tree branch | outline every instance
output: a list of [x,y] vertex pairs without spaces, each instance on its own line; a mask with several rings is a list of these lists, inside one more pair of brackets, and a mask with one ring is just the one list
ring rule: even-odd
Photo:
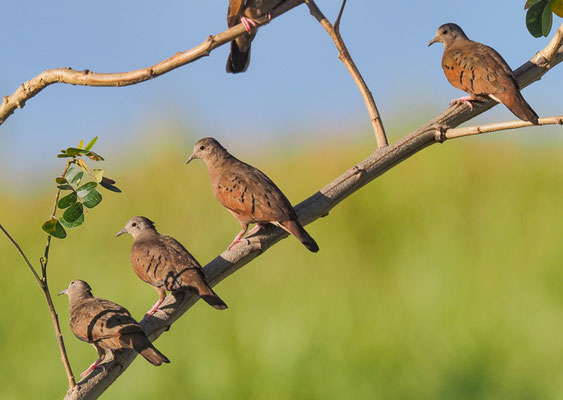
[[[241,24],[238,25],[214,36],[210,36],[199,45],[185,52],[179,52],[167,59],[155,65],[134,71],[119,73],[95,73],[88,70],[78,71],[71,68],[59,68],[44,71],[30,80],[24,83],[11,95],[3,97],[0,107],[0,125],[18,108],[23,108],[26,102],[48,86],[55,83],[63,83],[75,85],[109,87],[117,87],[133,85],[155,78],[173,70],[207,56],[215,49],[246,33],[245,27]],[[303,3],[304,0],[287,0],[271,12],[271,19],[275,18]],[[255,20],[258,26],[266,25],[270,21],[266,15]]]
[[342,15],[346,4],[346,0],[343,1],[340,11],[336,20],[334,26],[330,23],[315,3],[314,0],[304,0],[309,8],[310,12],[319,22],[333,40],[339,52],[338,58],[342,61],[348,70],[361,93],[368,111],[376,139],[379,148],[386,147],[388,143],[383,124],[372,94],[357,67],[352,59],[350,54],[340,33],[339,27]]
[[[391,168],[432,144],[441,143],[446,140],[448,130],[454,128],[498,104],[492,100],[476,103],[472,111],[466,105],[455,105],[421,127],[388,146],[376,150],[371,156],[357,164],[307,199],[295,206],[300,221],[305,225],[329,214],[330,210],[346,198]],[[269,226],[260,233],[240,242],[230,250],[222,253],[204,267],[212,287],[263,253],[273,245],[287,236],[286,232],[278,228]],[[129,351],[122,351],[115,355],[115,359],[104,364],[106,368],[96,370],[66,393],[65,400],[86,399],[90,400],[98,398],[127,368],[135,358],[136,353]],[[161,312],[155,314],[150,318],[140,322],[151,340],[155,340],[164,332],[197,301],[197,296],[176,292],[172,292],[161,305]],[[522,88],[539,79],[551,68],[563,60],[563,50],[559,47],[550,61],[540,53],[515,71],[519,83]],[[539,57],[545,61],[540,62]]]
[[539,118],[538,123],[535,125],[530,122],[520,120],[500,123],[494,123],[485,125],[452,129],[448,129],[445,134],[445,139],[450,139],[480,134],[488,133],[534,126],[541,125],[563,125],[563,116],[556,116],[552,117]]

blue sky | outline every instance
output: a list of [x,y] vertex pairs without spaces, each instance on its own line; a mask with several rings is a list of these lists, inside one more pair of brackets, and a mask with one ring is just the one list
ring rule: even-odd
[[[24,157],[28,166],[55,166],[55,152],[82,139],[100,135],[99,152],[111,155],[116,146],[126,146],[133,141],[150,141],[164,121],[173,120],[177,126],[190,126],[201,136],[214,136],[236,147],[243,138],[256,138],[259,143],[282,139],[287,135],[316,130],[361,139],[361,128],[370,129],[364,104],[348,73],[339,61],[333,43],[303,5],[261,29],[253,45],[251,66],[246,73],[233,76],[224,72],[228,45],[216,50],[210,56],[151,81],[126,88],[95,88],[55,85],[48,88],[27,103],[24,109],[18,110],[0,128],[2,170],[10,169]],[[5,36],[0,69],[0,95],[10,95],[20,84],[46,69],[67,66],[99,72],[121,72],[152,65],[179,51],[187,50],[202,42],[209,35],[226,29],[227,0],[190,1],[171,0],[160,4],[148,0],[81,2],[59,0],[55,3],[30,0],[4,2],[0,20]],[[442,45],[426,48],[438,26],[446,22],[457,22],[470,38],[490,45],[500,52],[512,67],[517,67],[546,45],[549,39],[535,39],[526,31],[523,1],[479,1],[383,2],[371,0],[350,0],[341,27],[351,53],[371,88],[392,140],[407,132],[392,129],[399,124],[429,119],[447,106],[449,100],[463,94],[448,84],[440,68]],[[553,70],[541,81],[524,91],[524,95],[540,116],[561,114],[562,67]],[[480,121],[501,121],[515,118],[503,107],[496,107]],[[317,4],[331,20],[337,15],[340,1],[319,0]],[[562,19],[555,17],[554,26],[558,26]]]

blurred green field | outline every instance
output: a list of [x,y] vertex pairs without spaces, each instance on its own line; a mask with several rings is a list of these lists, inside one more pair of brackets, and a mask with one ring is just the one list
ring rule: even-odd
[[[480,138],[458,140],[429,148],[390,171],[339,205],[331,214],[307,227],[322,249],[318,254],[311,254],[293,238],[286,239],[215,288],[231,308],[220,313],[200,302],[155,343],[173,362],[156,369],[139,357],[102,397],[106,399],[153,399],[161,397],[199,399],[563,399],[563,156],[563,146],[541,147],[526,146],[507,133],[496,139]],[[104,163],[109,175],[117,180],[123,194],[104,193],[104,202],[87,216],[86,224],[53,245],[50,266],[50,286],[55,294],[76,277],[90,282],[96,295],[124,304],[138,319],[155,302],[156,292],[136,277],[128,261],[131,237],[113,237],[131,216],[145,215],[156,221],[159,232],[175,236],[205,265],[228,245],[240,227],[212,196],[203,162],[183,165],[191,150],[183,141],[173,140],[124,163]],[[0,320],[0,399],[62,398],[67,385],[46,305],[30,274],[8,241],[1,237],[2,271],[0,297],[5,315]],[[242,145],[225,144],[233,153],[264,170],[296,204],[371,153],[367,144],[342,140],[317,147],[310,141],[296,152],[282,150],[275,154],[245,150]],[[34,261],[41,255],[45,240],[39,226],[51,210],[53,192],[47,188],[31,196],[17,197],[4,188],[0,198],[1,220]],[[76,376],[96,358],[96,351],[70,334],[66,296],[54,298]]]

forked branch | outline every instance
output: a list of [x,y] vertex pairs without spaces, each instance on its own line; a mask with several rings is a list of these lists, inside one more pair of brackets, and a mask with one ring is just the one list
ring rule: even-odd
[[[300,221],[305,225],[329,214],[330,210],[347,197],[390,169],[430,145],[443,142],[448,132],[455,132],[454,128],[489,109],[498,103],[491,101],[477,103],[472,111],[466,105],[455,105],[421,127],[392,144],[378,149],[370,156],[347,171],[307,199],[295,206]],[[268,227],[260,234],[242,241],[230,250],[222,253],[204,267],[212,285],[215,285],[263,253],[270,247],[287,236],[286,232],[274,227]],[[103,370],[97,370],[68,392],[65,399],[97,399],[134,360],[136,353],[128,351],[117,354],[115,360],[107,365]],[[151,340],[155,340],[164,332],[196,302],[197,296],[184,296],[181,292],[169,294],[161,306],[162,311],[141,323]],[[539,79],[552,67],[563,61],[563,50],[559,43],[550,60],[540,53],[515,71],[519,83],[522,88]],[[506,123],[504,128],[508,130],[513,123]]]
[[310,12],[319,22],[333,40],[339,52],[339,58],[345,65],[359,89],[366,104],[376,139],[379,148],[386,147],[388,143],[383,124],[372,94],[352,58],[340,33],[340,23],[347,0],[343,0],[339,13],[334,25],[332,25],[317,6],[313,0],[304,0],[309,8]]

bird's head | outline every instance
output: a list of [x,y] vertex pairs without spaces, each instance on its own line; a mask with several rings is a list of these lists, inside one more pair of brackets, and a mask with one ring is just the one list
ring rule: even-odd
[[116,235],[117,237],[125,233],[129,233],[135,238],[143,233],[148,232],[155,232],[156,230],[154,222],[147,218],[142,216],[138,216],[130,219],[126,224],[123,229],[119,231]]
[[87,293],[90,295],[92,290],[89,284],[82,280],[72,280],[66,290],[61,291],[58,295],[66,294],[70,297],[77,295],[83,295]]
[[225,148],[214,138],[208,137],[199,140],[194,146],[193,152],[186,162],[187,164],[194,159],[200,159],[207,160],[213,157],[219,157],[227,152]]
[[447,46],[452,43],[460,39],[468,39],[463,31],[457,24],[451,23],[447,23],[439,27],[434,38],[428,45],[429,46],[435,43],[440,42]]

